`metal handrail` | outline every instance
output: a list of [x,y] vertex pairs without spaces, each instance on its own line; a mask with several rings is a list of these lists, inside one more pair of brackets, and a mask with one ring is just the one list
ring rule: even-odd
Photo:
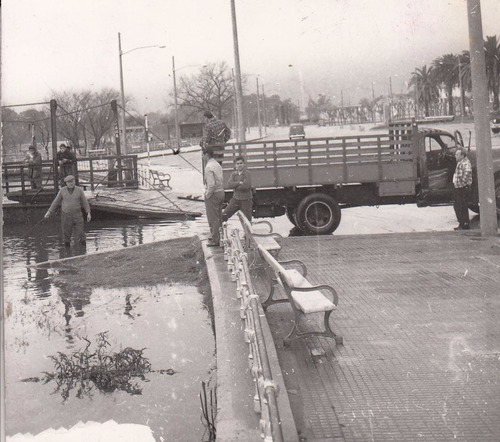
[[245,320],[245,339],[249,346],[249,356],[251,372],[254,378],[256,387],[254,398],[255,411],[261,414],[260,424],[261,434],[265,441],[284,442],[277,397],[279,393],[277,385],[273,379],[260,316],[261,307],[259,297],[251,281],[248,258],[242,244],[238,229],[234,229],[230,235],[226,222],[222,229],[222,242],[224,246],[224,256],[228,263],[228,269],[237,285],[237,296],[240,300],[240,317]]

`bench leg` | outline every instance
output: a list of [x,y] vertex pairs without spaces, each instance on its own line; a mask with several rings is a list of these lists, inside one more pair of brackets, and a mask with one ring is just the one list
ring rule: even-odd
[[262,306],[265,313],[267,309],[269,306],[280,303],[289,302],[287,298],[281,298],[277,299],[273,298],[273,297],[275,290],[275,285],[277,285],[277,282],[271,282],[271,287],[270,292],[267,298],[263,303],[262,301]]
[[289,334],[285,337],[283,341],[283,345],[286,346],[290,342],[305,336],[317,336],[330,337],[335,339],[336,344],[341,345],[343,344],[343,339],[341,336],[337,336],[331,329],[329,322],[330,314],[331,316],[332,311],[328,311],[324,313],[324,331],[300,332],[297,326],[300,316],[304,314],[299,310],[292,306],[294,310],[294,323],[292,329]]

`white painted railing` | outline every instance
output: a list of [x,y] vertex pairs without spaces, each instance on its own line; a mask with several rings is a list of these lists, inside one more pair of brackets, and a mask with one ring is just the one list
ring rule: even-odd
[[224,248],[224,255],[231,278],[236,284],[236,293],[240,303],[240,317],[245,323],[244,339],[249,345],[249,364],[255,385],[254,402],[254,411],[260,415],[260,423],[261,437],[267,442],[280,442],[284,441],[277,400],[278,392],[278,384],[273,380],[260,317],[264,316],[259,297],[252,285],[247,254],[244,249],[237,228],[229,232],[227,223],[224,223],[221,233],[221,242]]

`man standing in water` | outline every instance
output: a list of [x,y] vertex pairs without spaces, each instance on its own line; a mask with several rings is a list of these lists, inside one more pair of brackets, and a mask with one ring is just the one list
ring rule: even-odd
[[91,218],[90,207],[84,193],[83,188],[76,186],[75,177],[72,175],[67,175],[64,180],[67,186],[62,187],[44,217],[48,219],[58,206],[61,205],[61,222],[64,245],[69,248],[72,234],[73,232],[76,240],[82,245],[86,244],[84,229],[84,221],[81,209],[83,208],[87,216],[87,222],[90,222]]
[[208,222],[210,229],[210,237],[207,246],[210,247],[216,247],[220,245],[220,231],[222,220],[222,207],[224,199],[223,178],[222,166],[214,159],[214,154],[210,149],[204,152],[204,160],[206,165],[204,171],[205,195],[204,197]]

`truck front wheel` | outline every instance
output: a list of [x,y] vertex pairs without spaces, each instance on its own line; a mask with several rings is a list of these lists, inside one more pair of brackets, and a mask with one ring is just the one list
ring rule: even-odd
[[341,217],[341,210],[334,198],[326,194],[320,193],[315,193],[304,197],[297,207],[296,218],[298,226],[305,234],[312,235],[326,235],[335,231],[340,223]]

